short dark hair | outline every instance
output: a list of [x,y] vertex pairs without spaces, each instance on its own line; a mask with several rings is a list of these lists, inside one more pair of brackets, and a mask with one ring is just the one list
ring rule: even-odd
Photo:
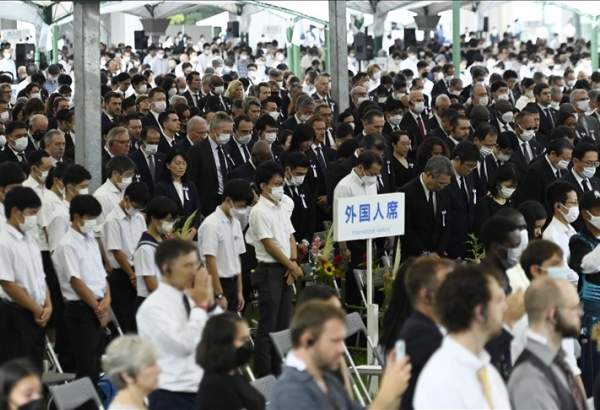
[[588,191],[583,194],[579,199],[579,204],[580,210],[590,210],[594,208],[600,207],[600,193],[597,191]]
[[573,150],[573,146],[570,141],[566,138],[563,137],[561,138],[552,139],[548,144],[548,150],[547,148],[548,153],[553,152],[555,152],[557,155],[561,155],[565,149],[569,149]]
[[296,304],[296,309],[300,307],[303,304],[314,300],[318,300],[326,302],[334,297],[338,298],[338,294],[335,289],[330,286],[322,284],[316,284],[318,285],[309,286],[305,287],[300,293],[297,299]]
[[32,188],[20,186],[12,188],[5,196],[4,203],[6,219],[9,219],[13,208],[17,208],[18,210],[23,211],[28,208],[36,209],[41,207],[41,200]]
[[447,277],[438,290],[436,297],[436,307],[442,323],[450,333],[454,333],[467,330],[473,321],[474,311],[477,306],[482,305],[485,310],[492,297],[490,289],[490,285],[494,280],[497,281],[496,277],[481,265],[467,264],[456,268],[452,274]]
[[123,96],[119,93],[112,91],[110,91],[104,94],[103,99],[104,103],[109,103],[111,99],[115,98],[118,99],[123,99]]
[[158,128],[151,126],[147,126],[149,127],[143,127],[141,132],[140,137],[142,141],[146,141],[148,136],[148,133],[152,131],[157,133],[157,134],[161,135],[161,133]]
[[170,114],[178,115],[177,114],[173,109],[168,109],[163,112],[159,114],[158,119],[159,124],[162,126],[163,126],[164,122],[168,120]]
[[133,182],[125,189],[124,193],[124,197],[128,197],[130,201],[134,202],[139,205],[145,206],[149,199],[150,195],[148,188],[145,183],[141,182]]
[[155,258],[155,262],[159,269],[162,275],[166,275],[163,269],[164,264],[169,264],[180,257],[195,252],[197,253],[197,248],[193,242],[177,238],[162,241],[156,249]]
[[552,183],[547,187],[546,194],[546,199],[549,209],[553,210],[554,206],[557,202],[563,204],[567,201],[567,194],[570,192],[576,192],[575,187],[571,183],[564,181],[559,180]]
[[440,266],[449,266],[454,264],[452,260],[431,256],[423,256],[415,259],[411,265],[407,270],[405,274],[405,287],[407,295],[414,308],[414,306],[417,300],[417,295],[422,288],[426,288],[428,291],[432,291],[435,286],[436,276],[437,271]]
[[369,150],[363,152],[358,156],[358,160],[357,164],[362,166],[366,169],[370,168],[374,163],[378,164],[383,167],[383,161],[380,155],[375,152]]
[[0,164],[0,188],[3,188],[9,185],[18,184],[22,184],[26,178],[26,176],[23,170],[20,165],[15,162],[5,162]]
[[293,169],[299,167],[306,168],[310,168],[310,161],[306,155],[301,152],[297,151],[289,154],[285,159],[285,166]]
[[520,264],[528,278],[532,281],[532,276],[530,270],[531,266],[536,265],[540,265],[545,261],[551,258],[552,256],[557,255],[561,258],[563,257],[563,251],[558,245],[553,242],[548,240],[541,239],[530,242],[523,252],[520,258]]
[[73,221],[75,215],[83,216],[87,216],[98,217],[102,212],[102,207],[99,201],[92,195],[76,195],[70,203],[69,210],[70,220]]
[[579,142],[574,148],[573,150],[572,157],[580,160],[584,157],[586,153],[592,151],[597,153],[599,151],[598,150],[597,146],[587,142]]
[[23,122],[17,121],[10,121],[12,122],[8,122],[5,126],[5,134],[8,135],[12,134],[15,130],[20,129],[28,129],[27,125]]
[[223,191],[223,198],[230,198],[233,202],[241,201],[245,201],[246,205],[250,205],[253,200],[253,191],[250,182],[244,179],[239,178],[235,178],[227,181],[224,186]]
[[226,374],[235,369],[236,365],[236,350],[233,344],[236,334],[238,324],[245,320],[232,312],[226,312],[219,315],[213,316],[208,319],[202,333],[202,338],[196,349],[196,362],[205,371],[211,373]]
[[33,165],[37,166],[41,165],[43,158],[47,158],[51,156],[44,150],[37,150],[33,152],[27,157],[30,166]]
[[170,215],[174,218],[178,213],[177,206],[174,201],[169,198],[165,196],[157,196],[149,201],[146,206],[144,211],[146,215],[152,218],[159,219],[163,219]]
[[475,144],[469,141],[460,141],[455,147],[452,153],[452,159],[456,159],[460,161],[460,162],[473,161],[477,162],[479,160],[480,156],[479,150]]
[[548,84],[544,83],[537,83],[533,90],[534,95],[540,95],[543,90],[545,89],[549,89],[550,87]]
[[261,163],[256,170],[255,180],[256,186],[260,188],[260,185],[263,183],[268,184],[271,179],[275,176],[278,175],[282,177],[284,176],[284,172],[281,166],[274,161],[270,160]]
[[84,166],[77,164],[70,164],[64,171],[62,180],[64,185],[77,185],[84,181],[93,179],[90,173]]
[[116,156],[111,158],[106,165],[106,174],[109,178],[112,176],[113,172],[117,172],[118,174],[122,174],[128,171],[135,171],[136,167],[135,163],[127,156]]
[[300,342],[302,335],[306,332],[310,332],[314,341],[318,340],[322,332],[325,323],[330,320],[338,320],[345,324],[346,322],[346,316],[340,308],[335,307],[328,303],[320,300],[312,300],[303,304],[297,308],[291,322],[290,328],[291,332],[291,339],[293,347],[300,347]]
[[490,250],[493,244],[503,244],[509,240],[509,234],[514,231],[519,229],[518,225],[509,219],[497,216],[493,216],[483,224],[481,232],[481,240],[485,250]]
[[546,210],[543,205],[539,202],[534,200],[523,201],[518,207],[518,211],[524,216],[527,224],[528,235],[530,239],[534,237],[535,226],[535,222],[542,219],[546,220],[548,216]]

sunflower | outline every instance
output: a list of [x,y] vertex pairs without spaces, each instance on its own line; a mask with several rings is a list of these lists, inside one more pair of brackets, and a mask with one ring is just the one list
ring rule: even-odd
[[328,262],[323,263],[323,269],[324,273],[328,276],[333,276],[336,270],[333,264],[332,263],[327,261]]

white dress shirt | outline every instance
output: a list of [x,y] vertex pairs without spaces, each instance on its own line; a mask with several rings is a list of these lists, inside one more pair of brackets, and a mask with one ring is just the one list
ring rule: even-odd
[[215,211],[206,218],[201,225],[198,232],[198,246],[201,257],[205,258],[206,255],[215,256],[219,277],[224,278],[231,278],[241,273],[241,266],[240,257],[246,250],[241,227],[239,221],[235,218],[231,218],[225,215],[220,206],[218,206]]
[[[41,251],[49,251],[48,241],[45,233],[43,229],[44,223],[42,209],[37,213],[37,226],[33,235]],[[28,178],[21,184],[25,187],[28,187],[34,190],[41,202],[43,207],[45,202],[47,201],[48,191],[43,183],[40,183],[34,179],[31,173]]]
[[118,187],[114,185],[110,179],[107,179],[104,184],[99,187],[94,193],[94,197],[99,201],[102,207],[102,211],[101,215],[97,219],[97,228],[99,232],[102,228],[102,225],[106,219],[113,209],[118,206],[123,197],[123,192],[120,191]]
[[[38,305],[43,306],[46,296],[46,289],[45,274],[40,250],[35,240],[31,235],[22,233],[8,223],[0,234],[0,281],[12,282],[27,292],[35,301]],[[4,291],[0,286],[0,298],[11,301],[12,300]]]
[[55,250],[63,236],[69,230],[70,220],[69,209],[70,203],[64,200],[54,205],[54,207],[48,217],[44,219],[46,222],[46,230],[48,237],[49,248],[51,252]]
[[493,409],[511,409],[507,389],[499,373],[490,362],[490,355],[484,350],[477,356],[458,343],[450,335],[443,338],[442,346],[433,354],[423,369],[417,382],[413,403],[415,409],[489,409],[482,385],[478,378],[477,373],[483,366],[486,370],[491,387]]
[[7,220],[5,214],[5,210],[4,206],[2,202],[0,202],[0,232],[4,231],[5,228],[7,224]]
[[136,285],[137,295],[140,297],[146,297],[150,294],[143,277],[154,276],[158,282],[160,282],[160,271],[155,261],[155,257],[157,244],[153,244],[148,241],[140,241],[133,255],[133,260],[135,268],[136,280]]
[[[557,244],[562,249],[563,255],[563,259],[565,266],[569,266],[568,264],[570,256],[569,242],[571,237],[577,233],[575,229],[569,224],[566,225],[555,217],[554,216],[550,223],[543,232],[543,239],[551,241]],[[569,273],[566,279],[575,285],[577,285],[579,277],[573,270],[569,269]]]
[[133,265],[133,254],[141,236],[147,229],[144,217],[138,212],[132,217],[126,214],[118,204],[108,216],[103,227],[102,238],[105,249],[107,252],[107,258],[112,268],[115,269],[121,268],[111,251],[118,250],[122,251],[127,257],[131,265]]
[[508,278],[511,289],[515,292],[520,289],[525,290],[529,286],[530,282],[523,269],[519,262],[516,265],[506,271],[506,274]]
[[104,297],[107,285],[106,278],[106,272],[102,260],[98,244],[93,234],[86,235],[81,233],[70,227],[54,251],[52,258],[60,284],[62,295],[67,301],[76,301],[81,299],[71,286],[70,279],[74,277],[82,280],[96,298],[100,299]]
[[272,201],[261,195],[256,205],[252,207],[249,218],[249,227],[246,233],[246,238],[247,242],[255,247],[256,254],[256,258],[259,262],[270,263],[275,263],[277,262],[265,249],[261,240],[269,238],[273,240],[287,258],[291,257],[290,236],[295,232],[291,222],[288,208],[281,203],[275,204]]
[[[218,194],[222,195],[223,193],[224,182],[224,178],[221,172],[221,166],[218,153],[218,149],[219,145],[213,139],[209,137],[209,141],[211,148],[212,153],[215,163],[217,173],[218,187]],[[223,150],[223,156],[226,162],[226,154],[225,150],[223,146],[221,146]]]
[[334,203],[336,198],[352,197],[370,195],[377,195],[377,184],[369,185],[365,185],[360,178],[353,169],[350,173],[341,180],[336,186],[334,192]]
[[[163,282],[160,282],[158,288],[146,298],[137,311],[136,320],[139,335],[153,344],[158,352],[158,364],[161,370],[159,378],[159,388],[174,392],[196,393],[203,374],[202,368],[197,365],[195,359],[196,348],[201,338],[209,314],[190,301],[191,310],[188,318],[183,299],[185,293]],[[221,312],[218,308],[213,311],[213,315]]]

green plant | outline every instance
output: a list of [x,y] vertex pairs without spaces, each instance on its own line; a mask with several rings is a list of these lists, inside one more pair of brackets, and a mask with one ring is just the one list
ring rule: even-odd
[[190,240],[193,235],[193,234],[195,230],[192,226],[195,217],[198,211],[194,211],[185,221],[182,227],[174,232],[174,235],[182,239]]
[[469,262],[479,263],[485,256],[485,250],[483,246],[478,237],[474,234],[470,233],[466,242],[467,247],[467,251],[471,256],[464,259]]

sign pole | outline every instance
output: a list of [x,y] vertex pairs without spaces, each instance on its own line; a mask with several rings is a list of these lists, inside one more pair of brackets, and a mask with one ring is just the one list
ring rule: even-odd
[[373,301],[373,285],[372,274],[373,276],[372,269],[372,238],[368,238],[366,245],[366,261],[367,275],[366,279],[367,283],[367,304],[368,306],[372,305]]

